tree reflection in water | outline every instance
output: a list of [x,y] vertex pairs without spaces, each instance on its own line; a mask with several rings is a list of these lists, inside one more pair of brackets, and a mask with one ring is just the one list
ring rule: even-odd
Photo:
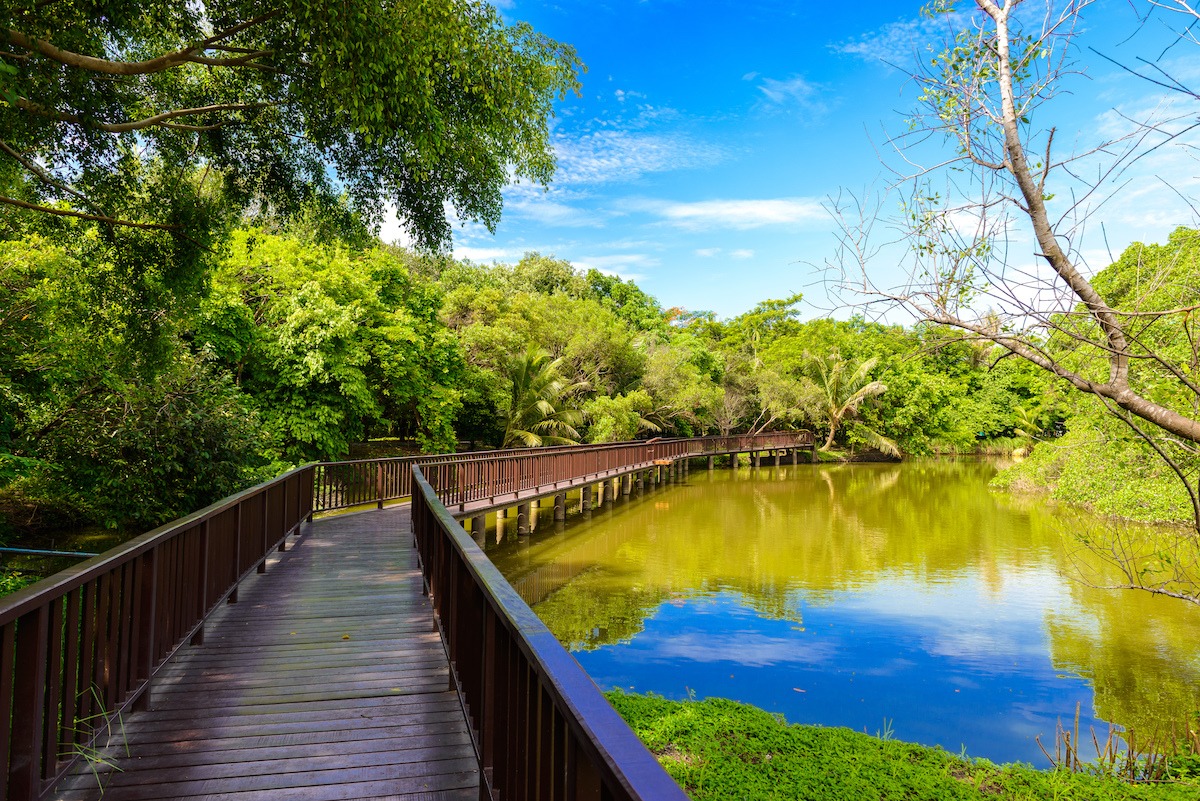
[[791,720],[874,730],[893,720],[897,736],[1000,760],[1043,761],[1032,737],[1051,737],[1056,716],[1067,720],[1082,701],[1084,725],[1134,727],[1142,735],[1182,724],[1200,708],[1200,609],[1170,599],[1093,589],[1067,577],[1077,569],[1063,543],[1064,527],[1101,523],[1057,512],[1042,498],[1014,498],[987,490],[995,465],[982,461],[932,462],[879,465],[808,466],[692,472],[688,484],[648,490],[643,498],[611,502],[586,521],[575,515],[556,531],[547,509],[533,538],[488,538],[489,557],[601,685],[651,690],[671,697],[724,695],[782,712]]

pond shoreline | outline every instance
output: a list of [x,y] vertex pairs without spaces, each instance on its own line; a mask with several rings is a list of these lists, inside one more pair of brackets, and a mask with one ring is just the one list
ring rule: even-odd
[[886,730],[873,736],[838,727],[788,724],[781,718],[752,705],[721,699],[674,701],[653,695],[631,694],[616,690],[605,696],[694,801],[782,798],[828,801],[867,797],[881,801],[1002,799],[1006,801],[1030,801],[1052,798],[1069,801],[1185,801],[1200,795],[1200,756],[1179,757],[1173,763],[1176,779],[1151,783],[1130,783],[1116,777],[1061,770],[1039,770],[1022,763],[1000,765],[931,747],[894,740]]

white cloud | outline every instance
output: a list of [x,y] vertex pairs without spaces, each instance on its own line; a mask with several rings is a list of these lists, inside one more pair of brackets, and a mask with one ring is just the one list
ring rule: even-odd
[[[726,252],[721,248],[701,248],[694,251],[695,256],[706,258],[714,258],[722,255]],[[755,255],[755,251],[750,249],[736,249],[728,252],[728,257],[732,259],[739,260],[752,259]]]
[[455,258],[477,262],[519,260],[524,255],[523,251],[519,252],[511,249],[499,248],[477,247],[462,245],[455,245],[454,254]]
[[553,195],[543,195],[523,198],[510,202],[504,211],[508,214],[515,214],[544,226],[565,227],[603,227],[604,219],[594,211],[583,209],[552,199]]
[[398,217],[396,207],[388,203],[384,209],[379,238],[385,243],[407,248],[412,248],[414,241]]
[[812,114],[824,113],[828,108],[820,97],[821,88],[802,76],[797,75],[784,80],[763,77],[757,88],[765,99],[762,105],[770,108],[787,107],[795,107]]
[[658,216],[671,225],[690,230],[721,228],[742,230],[779,225],[792,225],[819,220],[826,221],[827,215],[820,202],[804,198],[779,198],[774,199],[714,200],[694,202],[633,201],[629,205]]
[[596,132],[572,139],[558,137],[554,145],[558,159],[558,171],[555,179],[556,185],[587,184],[599,184],[620,181],[633,181],[645,174],[707,166],[724,159],[724,153],[720,148],[695,141],[686,136],[670,135],[635,134],[619,130]]
[[619,277],[625,280],[642,280],[645,276],[644,270],[655,267],[659,265],[659,259],[645,254],[632,253],[598,256],[588,256],[577,258],[572,260],[573,265],[578,269],[585,271],[593,269],[605,274]]
[[958,12],[893,22],[849,40],[831,44],[829,48],[835,52],[855,57],[871,63],[906,64],[910,63],[923,42],[938,40],[962,29],[971,18],[967,13]]

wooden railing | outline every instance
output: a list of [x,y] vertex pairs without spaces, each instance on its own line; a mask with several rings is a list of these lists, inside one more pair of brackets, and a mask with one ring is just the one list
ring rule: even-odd
[[304,466],[168,524],[0,600],[0,799],[27,801],[39,798],[78,760],[90,752],[90,744],[142,696],[159,667],[185,642],[202,640],[204,619],[220,604],[236,599],[237,583],[251,571],[264,569],[266,556],[311,515],[314,467]]
[[[592,683],[454,521],[445,502],[477,500],[678,457],[810,446],[811,434],[800,432],[501,452],[483,452],[307,465],[181,518],[0,600],[0,801],[32,801],[42,796],[147,690],[151,677],[185,642],[202,642],[204,621],[222,602],[236,601],[238,583],[253,570],[264,571],[266,556],[315,512],[413,495],[414,531],[450,655],[478,737],[487,782],[509,799],[583,798],[682,799],[682,794],[607,704]],[[437,477],[431,486],[420,469]]]
[[322,463],[316,467],[314,511],[321,512],[366,505],[382,507],[384,503],[412,496],[411,467],[419,465],[446,505],[460,510],[465,504],[554,484],[568,477],[582,477],[664,459],[786,448],[805,448],[813,446],[812,432],[798,431],[682,439],[660,439],[650,442],[629,442],[599,445],[576,445],[529,449],[492,450]]
[[659,801],[684,801],[686,796],[603,697],[594,683],[522,600],[450,514],[419,469],[414,466],[413,529],[423,571],[479,753],[486,797],[506,799],[599,799]]

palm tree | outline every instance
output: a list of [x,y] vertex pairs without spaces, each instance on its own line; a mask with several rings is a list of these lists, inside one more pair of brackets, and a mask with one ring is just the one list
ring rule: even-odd
[[572,403],[572,396],[582,385],[568,383],[560,374],[562,359],[552,359],[545,350],[531,349],[510,362],[508,370],[512,385],[507,407],[501,410],[500,418],[506,428],[501,448],[526,447],[578,443],[580,436],[575,428],[582,420],[582,414]]
[[[878,362],[878,358],[871,358],[854,367],[835,349],[826,357],[811,357],[817,373],[818,400],[820,407],[820,412],[830,427],[826,441],[820,450],[824,452],[832,448],[837,433],[842,423],[856,416],[863,402],[868,398],[882,394],[888,388],[882,382],[870,379],[870,374]],[[861,431],[871,445],[886,453],[898,456],[900,452],[896,443],[866,426],[860,426]]]

